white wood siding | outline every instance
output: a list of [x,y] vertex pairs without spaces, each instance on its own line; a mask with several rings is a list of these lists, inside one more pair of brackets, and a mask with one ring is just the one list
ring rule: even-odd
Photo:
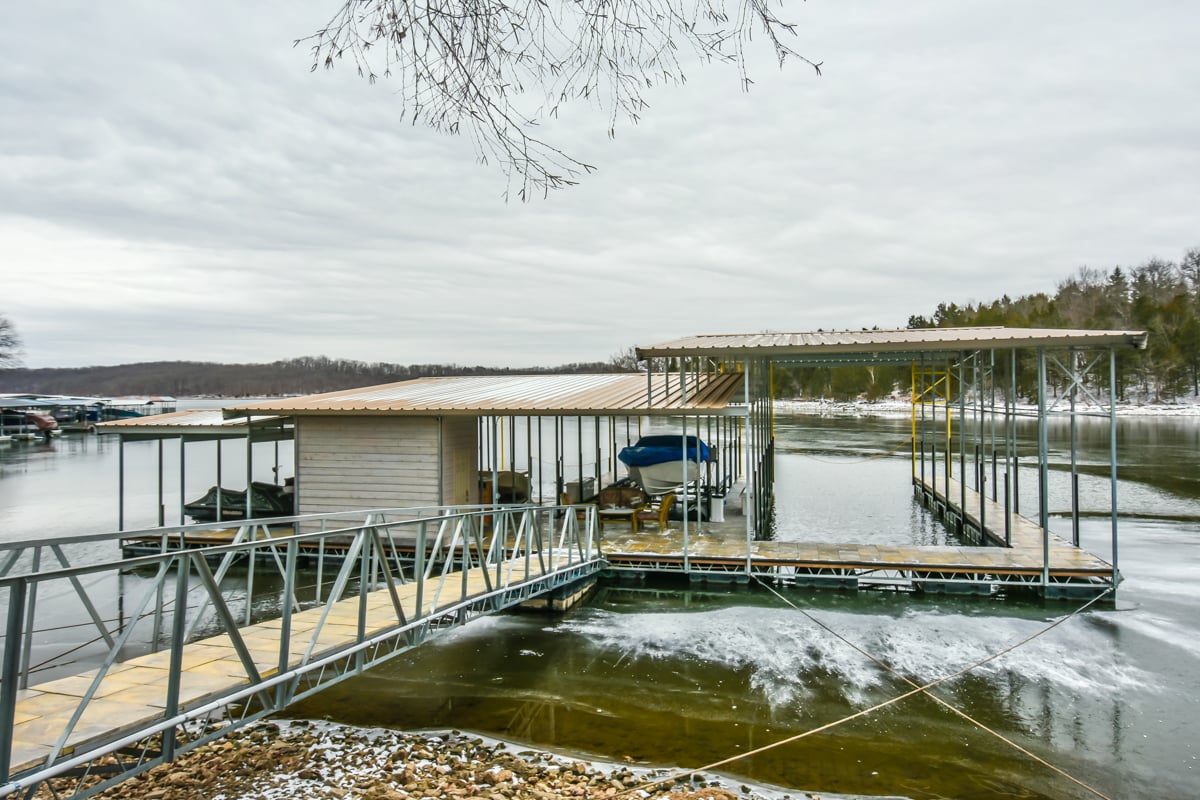
[[475,417],[452,416],[443,419],[442,443],[443,447],[443,504],[478,503],[477,421]]
[[438,493],[438,423],[436,418],[392,417],[300,417],[296,419],[297,487],[300,514],[373,508],[436,505],[441,502]]

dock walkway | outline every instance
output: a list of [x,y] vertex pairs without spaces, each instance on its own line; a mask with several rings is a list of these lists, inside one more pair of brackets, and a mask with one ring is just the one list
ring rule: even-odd
[[[744,517],[735,514],[722,523],[692,524],[685,552],[682,522],[675,522],[665,531],[633,532],[610,525],[601,536],[602,548],[612,569],[630,571],[688,571],[702,576],[739,573],[811,584],[845,587],[879,584],[930,591],[988,593],[1005,584],[1040,586],[1046,596],[1054,596],[1068,586],[1087,592],[1112,585],[1113,565],[1050,532],[1046,541],[1039,524],[1014,513],[1010,529],[1012,546],[942,546],[886,545],[767,540],[747,542]],[[932,488],[917,481],[914,488],[926,506],[957,515],[962,486],[951,479],[949,501],[940,485],[935,495]],[[987,497],[982,498],[988,539],[1004,542],[1004,508]],[[978,510],[981,499],[976,492],[966,489],[967,506]],[[978,515],[970,510],[964,515],[968,525],[980,526]]]
[[[166,552],[127,560],[0,577],[0,596],[9,598],[0,699],[0,798],[53,781],[55,796],[90,793],[272,712],[471,619],[535,600],[548,606],[571,601],[605,565],[595,545],[595,514],[555,516],[540,509],[513,507],[487,516],[474,512],[427,520],[389,522],[373,513],[357,525],[332,531]],[[86,585],[112,586],[100,578],[134,571],[139,575],[127,604],[126,622],[114,629],[93,612],[107,654],[82,661],[97,668],[69,675],[73,650],[55,638],[55,623],[42,619],[36,599],[75,589],[89,612],[105,607],[101,598],[88,596]],[[227,566],[260,548],[276,551],[283,584],[263,589],[273,601],[251,620],[237,620],[229,604],[247,583],[222,581]],[[332,553],[339,564],[318,587],[319,596],[302,605],[296,597],[300,544],[331,538],[352,540],[348,552]],[[392,527],[400,538],[416,528],[419,554],[433,551],[435,558],[406,562],[387,544]],[[63,649],[56,677],[36,683],[29,679],[31,657]],[[485,544],[478,521],[495,520],[494,530]],[[145,646],[131,645],[150,627],[154,629]],[[168,643],[166,649],[146,653],[153,641]],[[215,572],[209,566],[217,556],[225,561]],[[204,630],[189,632],[202,619],[209,619]],[[149,611],[156,604],[167,613]]]
[[[13,771],[18,773],[40,765],[49,755],[90,689],[94,699],[86,704],[63,748],[63,755],[143,728],[163,719],[170,677],[171,652],[162,651],[126,660],[109,668],[97,687],[92,687],[97,670],[39,684],[19,692],[13,734]],[[424,600],[424,615],[417,613],[417,584],[411,583],[396,587],[404,617],[399,616],[388,591],[374,591],[367,595],[360,632],[359,598],[355,597],[292,615],[287,668],[298,671],[367,639],[394,632],[399,636],[406,621],[438,612],[436,600]],[[191,642],[183,650],[179,703],[186,709],[251,686],[255,683],[228,633]],[[279,619],[240,628],[240,634],[261,680],[279,674],[282,625]],[[470,570],[465,578],[466,591],[455,601],[467,603],[491,591],[481,567]],[[536,575],[521,557],[500,566],[521,581]],[[453,585],[464,582],[461,572],[446,576]]]

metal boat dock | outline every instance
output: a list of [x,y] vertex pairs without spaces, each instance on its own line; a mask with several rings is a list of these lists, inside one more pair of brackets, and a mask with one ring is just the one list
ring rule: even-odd
[[[746,540],[741,512],[732,506],[729,519],[722,523],[703,522],[686,537],[678,525],[668,530],[633,533],[630,529],[612,525],[601,534],[601,546],[610,569],[629,574],[660,572],[684,573],[698,581],[762,580],[808,586],[846,589],[883,588],[941,593],[986,595],[1025,590],[1049,597],[1092,596],[1112,586],[1113,565],[1032,522],[1019,514],[1011,517],[1012,545],[1005,545],[1003,527],[998,531],[988,528],[989,545],[932,546],[841,543],[831,544],[798,541]],[[960,484],[952,480],[949,501],[942,492],[917,482],[914,487],[918,500],[944,516],[959,517]],[[969,508],[982,502],[989,507],[988,518],[1004,522],[1004,508],[968,489]],[[962,515],[972,525],[980,524],[973,511]]]

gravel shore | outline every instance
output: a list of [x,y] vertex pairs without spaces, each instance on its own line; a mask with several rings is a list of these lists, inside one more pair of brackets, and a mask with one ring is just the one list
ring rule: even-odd
[[109,799],[134,798],[141,800],[293,800],[297,798],[330,798],[338,800],[405,800],[409,798],[484,798],[488,800],[546,800],[550,798],[668,798],[676,800],[817,800],[818,795],[800,792],[791,795],[755,790],[748,786],[730,786],[715,776],[685,775],[652,785],[670,773],[610,765],[601,766],[544,752],[514,749],[506,744],[462,733],[412,733],[298,721],[260,724],[233,733],[127,781],[99,796]]

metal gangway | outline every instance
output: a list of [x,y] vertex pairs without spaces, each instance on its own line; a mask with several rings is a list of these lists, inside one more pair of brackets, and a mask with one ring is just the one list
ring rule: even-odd
[[[599,546],[595,506],[473,506],[391,509],[244,521],[234,527],[192,525],[0,544],[0,613],[5,619],[0,680],[0,797],[29,794],[45,784],[54,797],[89,796],[399,654],[442,631],[548,593],[569,592],[605,566]],[[134,547],[147,554],[127,557]]]

